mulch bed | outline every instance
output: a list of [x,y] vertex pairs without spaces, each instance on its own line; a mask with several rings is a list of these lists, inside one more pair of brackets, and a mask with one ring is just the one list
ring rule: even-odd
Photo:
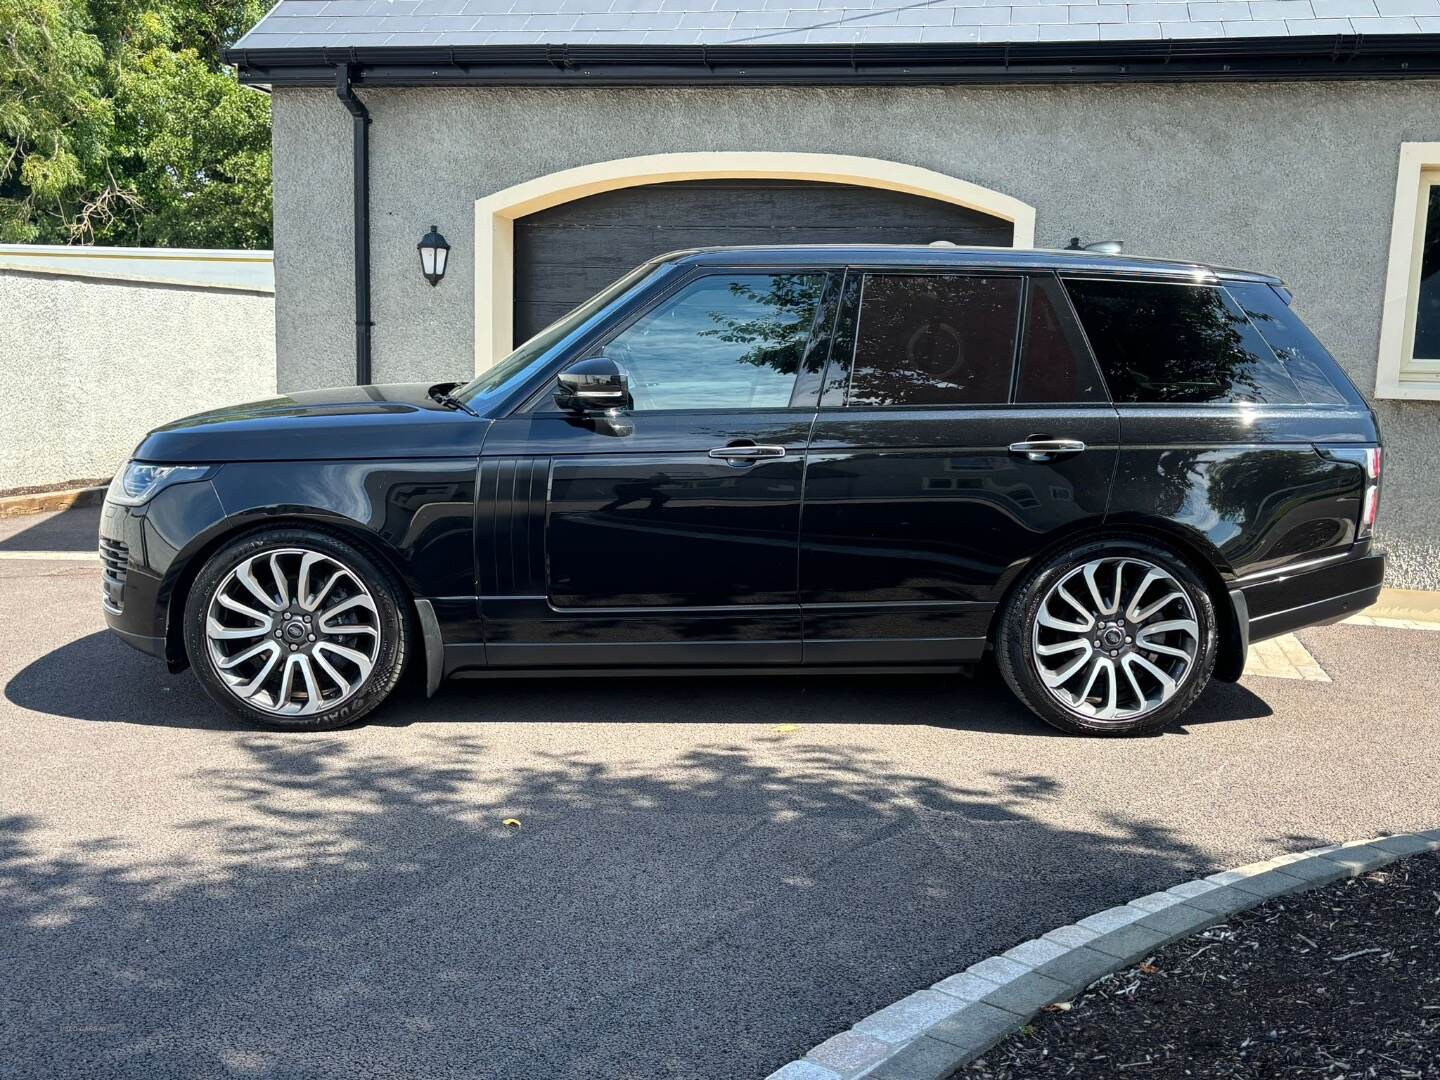
[[957,1080],[1042,1080],[1049,1078],[1203,1078],[1209,1080],[1276,1078],[1440,1078],[1440,853],[1410,857],[1375,872],[1309,892],[1271,900],[1222,924],[1156,952],[1143,964],[1107,977],[1069,1005],[1051,1006],[1024,1029],[957,1074]]

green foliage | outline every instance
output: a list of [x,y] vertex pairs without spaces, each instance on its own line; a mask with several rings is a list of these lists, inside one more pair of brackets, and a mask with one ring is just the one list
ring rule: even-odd
[[269,99],[240,86],[220,61],[221,51],[264,14],[264,0],[0,0],[0,242],[98,243],[206,247],[267,247],[271,244]]

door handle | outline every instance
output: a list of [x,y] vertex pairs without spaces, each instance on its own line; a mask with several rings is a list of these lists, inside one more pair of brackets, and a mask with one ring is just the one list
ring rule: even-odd
[[747,462],[759,459],[778,458],[786,455],[786,447],[769,445],[736,445],[710,449],[707,454],[712,458],[742,462]]
[[1081,440],[1035,436],[1026,440],[1015,442],[1009,445],[1010,452],[1024,455],[1031,461],[1042,462],[1057,456],[1078,453],[1086,450],[1086,444]]

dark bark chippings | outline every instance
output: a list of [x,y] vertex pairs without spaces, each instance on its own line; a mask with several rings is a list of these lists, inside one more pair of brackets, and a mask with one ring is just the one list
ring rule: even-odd
[[1414,856],[1358,878],[1344,880],[1315,891],[1277,898],[1155,953],[1143,964],[1106,977],[1066,1008],[1052,1006],[988,1054],[955,1074],[956,1080],[1092,1080],[1128,1077],[1221,1080],[1300,1078],[1397,1080],[1440,1077],[1440,852]]

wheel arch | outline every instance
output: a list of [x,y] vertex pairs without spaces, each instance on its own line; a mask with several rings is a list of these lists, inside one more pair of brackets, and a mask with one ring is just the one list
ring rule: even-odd
[[406,592],[405,618],[414,623],[413,599],[417,596],[416,584],[411,578],[399,553],[381,538],[352,520],[336,514],[319,511],[291,510],[279,513],[252,513],[225,519],[214,528],[198,537],[172,562],[162,597],[165,614],[165,660],[171,672],[183,671],[189,665],[184,646],[184,610],[192,587],[201,570],[218,551],[240,538],[257,532],[291,528],[306,528],[336,535],[386,566]]
[[1162,519],[1142,518],[1118,521],[1097,518],[1070,527],[1030,557],[1016,562],[1006,569],[995,590],[996,617],[991,620],[988,639],[992,647],[1003,611],[1031,568],[1067,549],[1097,540],[1132,537],[1157,541],[1174,549],[1189,562],[1209,591],[1217,622],[1217,657],[1213,676],[1223,681],[1237,681],[1243,668],[1248,647],[1248,627],[1242,623],[1243,615],[1233,599],[1226,577],[1233,576],[1228,561],[1203,534]]

